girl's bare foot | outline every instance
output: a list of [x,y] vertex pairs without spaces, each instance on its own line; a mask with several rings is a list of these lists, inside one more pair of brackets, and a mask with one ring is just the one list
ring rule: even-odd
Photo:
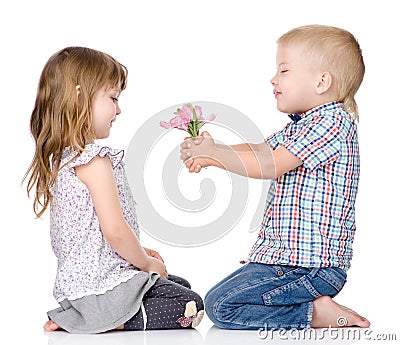
[[43,327],[45,331],[51,332],[53,331],[57,331],[55,330],[60,329],[59,325],[57,325],[54,321],[50,320],[48,321],[47,321]]
[[314,309],[312,321],[312,328],[326,328],[331,327],[335,328],[340,327],[346,327],[357,326],[363,328],[367,328],[370,326],[370,322],[366,319],[350,309],[340,305],[333,301],[331,297],[327,296],[321,296],[313,301],[314,305]]
[[[61,327],[53,321],[52,320],[48,320],[43,327],[45,331],[51,332],[55,331],[59,329],[61,329]],[[124,328],[124,324],[121,325],[114,329],[116,330],[123,330]]]

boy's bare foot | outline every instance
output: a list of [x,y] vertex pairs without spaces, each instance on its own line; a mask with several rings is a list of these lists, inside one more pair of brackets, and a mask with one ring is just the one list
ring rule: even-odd
[[47,321],[43,327],[45,331],[51,332],[53,331],[57,331],[55,330],[60,329],[59,325],[54,322],[55,321],[50,320],[48,321]]
[[312,328],[326,328],[331,327],[335,328],[340,327],[346,327],[357,326],[363,328],[367,328],[370,326],[370,322],[366,319],[350,309],[340,305],[333,301],[331,297],[327,296],[321,296],[313,301],[314,305],[314,309],[312,321]]

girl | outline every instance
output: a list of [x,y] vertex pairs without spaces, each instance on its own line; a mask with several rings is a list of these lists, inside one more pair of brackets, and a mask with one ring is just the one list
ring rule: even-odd
[[49,332],[61,328],[73,333],[98,333],[114,329],[135,330],[180,328],[199,325],[204,313],[202,299],[190,289],[189,283],[184,279],[168,275],[162,257],[155,251],[142,247],[139,241],[139,231],[133,197],[127,182],[122,160],[124,152],[97,144],[95,140],[108,137],[113,123],[121,112],[117,99],[127,83],[127,69],[109,55],[89,48],[69,47],[54,54],[46,64],[40,77],[35,106],[31,116],[30,125],[36,148],[33,160],[25,176],[30,175],[27,189],[28,195],[35,186],[34,211],[39,218],[50,205],[50,231],[52,247],[58,261],[57,274],[53,293],[60,307],[48,312],[49,320],[43,328]]

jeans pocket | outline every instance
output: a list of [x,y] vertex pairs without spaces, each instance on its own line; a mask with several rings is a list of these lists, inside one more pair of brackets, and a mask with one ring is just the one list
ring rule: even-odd
[[327,268],[323,268],[318,270],[318,271],[312,280],[312,282],[318,292],[322,295],[328,295],[332,297],[336,296],[340,291],[343,287],[346,281],[347,276],[345,272],[339,268],[335,267],[331,267]]
[[311,301],[320,296],[314,288],[307,277],[310,273],[311,269],[301,268],[287,271],[284,266],[282,269],[283,274],[279,280],[279,286],[274,285],[270,290],[263,293],[262,298],[265,305],[292,305]]
[[275,266],[280,277],[271,288],[271,290],[267,291],[262,294],[262,298],[265,305],[290,305],[308,302],[313,300],[323,295],[327,295],[332,297],[336,296],[343,287],[346,281],[346,273],[342,270],[336,267],[307,269],[305,268],[288,269],[284,267]]

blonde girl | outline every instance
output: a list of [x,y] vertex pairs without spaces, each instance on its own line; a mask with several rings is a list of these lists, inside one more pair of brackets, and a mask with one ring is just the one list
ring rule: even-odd
[[45,330],[52,331],[60,328],[73,333],[97,333],[115,329],[134,330],[194,327],[198,325],[204,313],[203,300],[190,289],[189,283],[182,278],[168,275],[163,259],[156,251],[145,248],[139,243],[139,230],[133,197],[128,184],[122,159],[125,152],[97,144],[95,140],[108,137],[113,123],[121,112],[117,99],[127,83],[127,69],[109,55],[92,49],[79,47],[68,47],[54,54],[47,62],[40,77],[35,105],[31,117],[30,126],[35,145],[35,154],[26,175],[28,194],[34,191],[34,211],[39,218],[48,208],[50,212],[50,230],[51,242],[58,264],[53,294],[60,306],[48,312],[49,321],[44,326]]

